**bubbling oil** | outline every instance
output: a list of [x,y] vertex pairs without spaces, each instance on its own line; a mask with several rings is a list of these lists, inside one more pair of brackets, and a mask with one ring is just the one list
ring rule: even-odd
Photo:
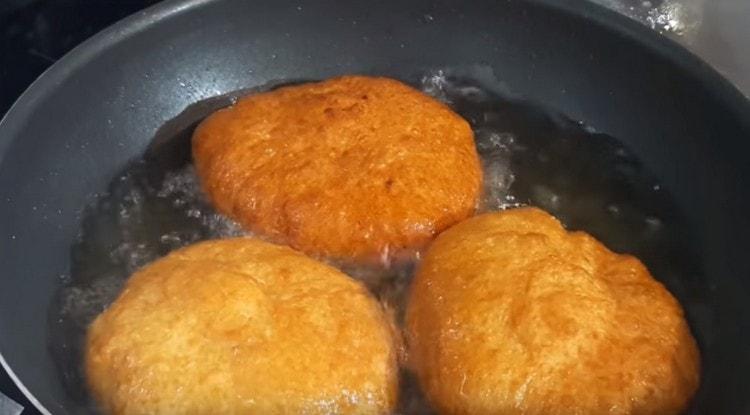
[[[471,123],[484,172],[484,189],[478,210],[485,213],[524,205],[538,206],[557,216],[568,228],[588,231],[613,250],[637,255],[683,304],[702,346],[710,342],[711,317],[699,268],[693,261],[683,219],[671,198],[620,141],[530,103],[507,97],[493,88],[482,73],[439,70],[423,73],[411,83],[450,106]],[[79,237],[72,247],[70,275],[64,278],[50,310],[49,344],[69,394],[87,411],[95,412],[87,392],[81,364],[86,328],[117,296],[128,277],[139,268],[173,250],[201,240],[247,235],[238,225],[215,211],[204,197],[190,159],[190,137],[197,122],[217,108],[231,104],[243,92],[197,104],[161,129],[143,158],[130,164],[85,211]],[[357,266],[332,263],[363,282],[401,323],[410,279],[420,256],[417,251],[413,261],[391,264],[386,255],[381,265]],[[411,374],[402,372],[399,414],[432,414]]]

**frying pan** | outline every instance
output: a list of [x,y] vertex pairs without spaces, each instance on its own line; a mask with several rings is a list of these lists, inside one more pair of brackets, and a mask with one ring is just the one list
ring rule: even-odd
[[81,413],[86,409],[66,392],[48,346],[48,311],[61,276],[70,272],[70,251],[81,224],[81,209],[130,162],[143,154],[157,130],[191,104],[234,91],[282,80],[319,79],[346,73],[379,74],[405,79],[426,68],[479,64],[491,68],[501,86],[511,94],[556,110],[622,140],[673,196],[685,217],[686,228],[710,299],[710,325],[690,320],[703,352],[703,382],[690,413],[750,413],[747,377],[750,372],[750,263],[747,252],[750,229],[750,106],[744,97],[705,64],[680,47],[631,21],[588,3],[573,0],[385,1],[286,1],[179,0],[162,3],[118,23],[76,48],[38,79],[15,104],[0,125],[0,271],[0,350],[2,361],[26,395],[43,413]]

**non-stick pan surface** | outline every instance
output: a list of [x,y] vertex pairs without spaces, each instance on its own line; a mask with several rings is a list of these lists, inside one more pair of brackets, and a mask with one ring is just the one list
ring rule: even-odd
[[473,65],[490,67],[506,92],[565,114],[624,141],[675,198],[688,221],[685,236],[691,238],[710,299],[710,322],[691,322],[704,354],[704,381],[692,411],[696,413],[749,413],[747,378],[750,368],[750,263],[747,252],[750,229],[750,109],[747,101],[716,73],[680,47],[619,16],[584,2],[555,0],[445,2],[437,1],[387,2],[181,0],[163,3],[121,22],[82,45],[53,66],[19,100],[0,125],[0,279],[0,351],[4,365],[11,370],[38,408],[54,413],[79,413],[83,409],[66,393],[48,348],[48,310],[61,276],[70,273],[70,251],[80,228],[81,210],[131,160],[140,156],[161,126],[192,103],[237,90],[283,80],[318,79],[346,73],[382,74],[406,79],[424,69]]

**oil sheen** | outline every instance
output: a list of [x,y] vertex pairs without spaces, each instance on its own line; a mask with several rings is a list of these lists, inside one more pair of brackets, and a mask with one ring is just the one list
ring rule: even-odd
[[[710,346],[712,320],[707,295],[712,287],[704,287],[700,267],[694,263],[686,225],[669,192],[653,179],[622,142],[538,105],[508,96],[499,90],[478,71],[433,70],[415,76],[410,83],[452,107],[471,123],[484,170],[484,190],[478,211],[493,211],[525,205],[539,206],[559,218],[570,229],[585,230],[604,242],[611,250],[638,256],[681,302],[702,348]],[[129,275],[147,263],[175,249],[201,240],[246,235],[235,223],[214,211],[202,193],[190,159],[190,137],[197,122],[214,110],[232,103],[235,98],[249,91],[242,91],[193,105],[159,131],[142,158],[133,162],[85,209],[78,238],[71,247],[71,272],[61,280],[58,293],[50,308],[48,341],[66,389],[85,411],[94,411],[87,393],[81,363],[86,326],[115,299]],[[400,321],[402,317],[405,297],[412,271],[419,261],[419,252],[410,263],[391,264],[387,258],[377,266],[339,266],[350,275],[362,281]],[[432,414],[411,376],[403,371],[398,414]]]

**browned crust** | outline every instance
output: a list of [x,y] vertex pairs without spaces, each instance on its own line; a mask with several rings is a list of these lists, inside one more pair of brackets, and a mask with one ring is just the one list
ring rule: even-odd
[[193,158],[204,189],[218,210],[240,222],[246,228],[311,254],[358,260],[368,260],[421,247],[439,232],[474,213],[481,187],[481,169],[471,130],[467,122],[440,102],[393,79],[356,76],[347,76],[322,82],[284,88],[243,98],[232,107],[216,112],[201,123],[193,136]]

